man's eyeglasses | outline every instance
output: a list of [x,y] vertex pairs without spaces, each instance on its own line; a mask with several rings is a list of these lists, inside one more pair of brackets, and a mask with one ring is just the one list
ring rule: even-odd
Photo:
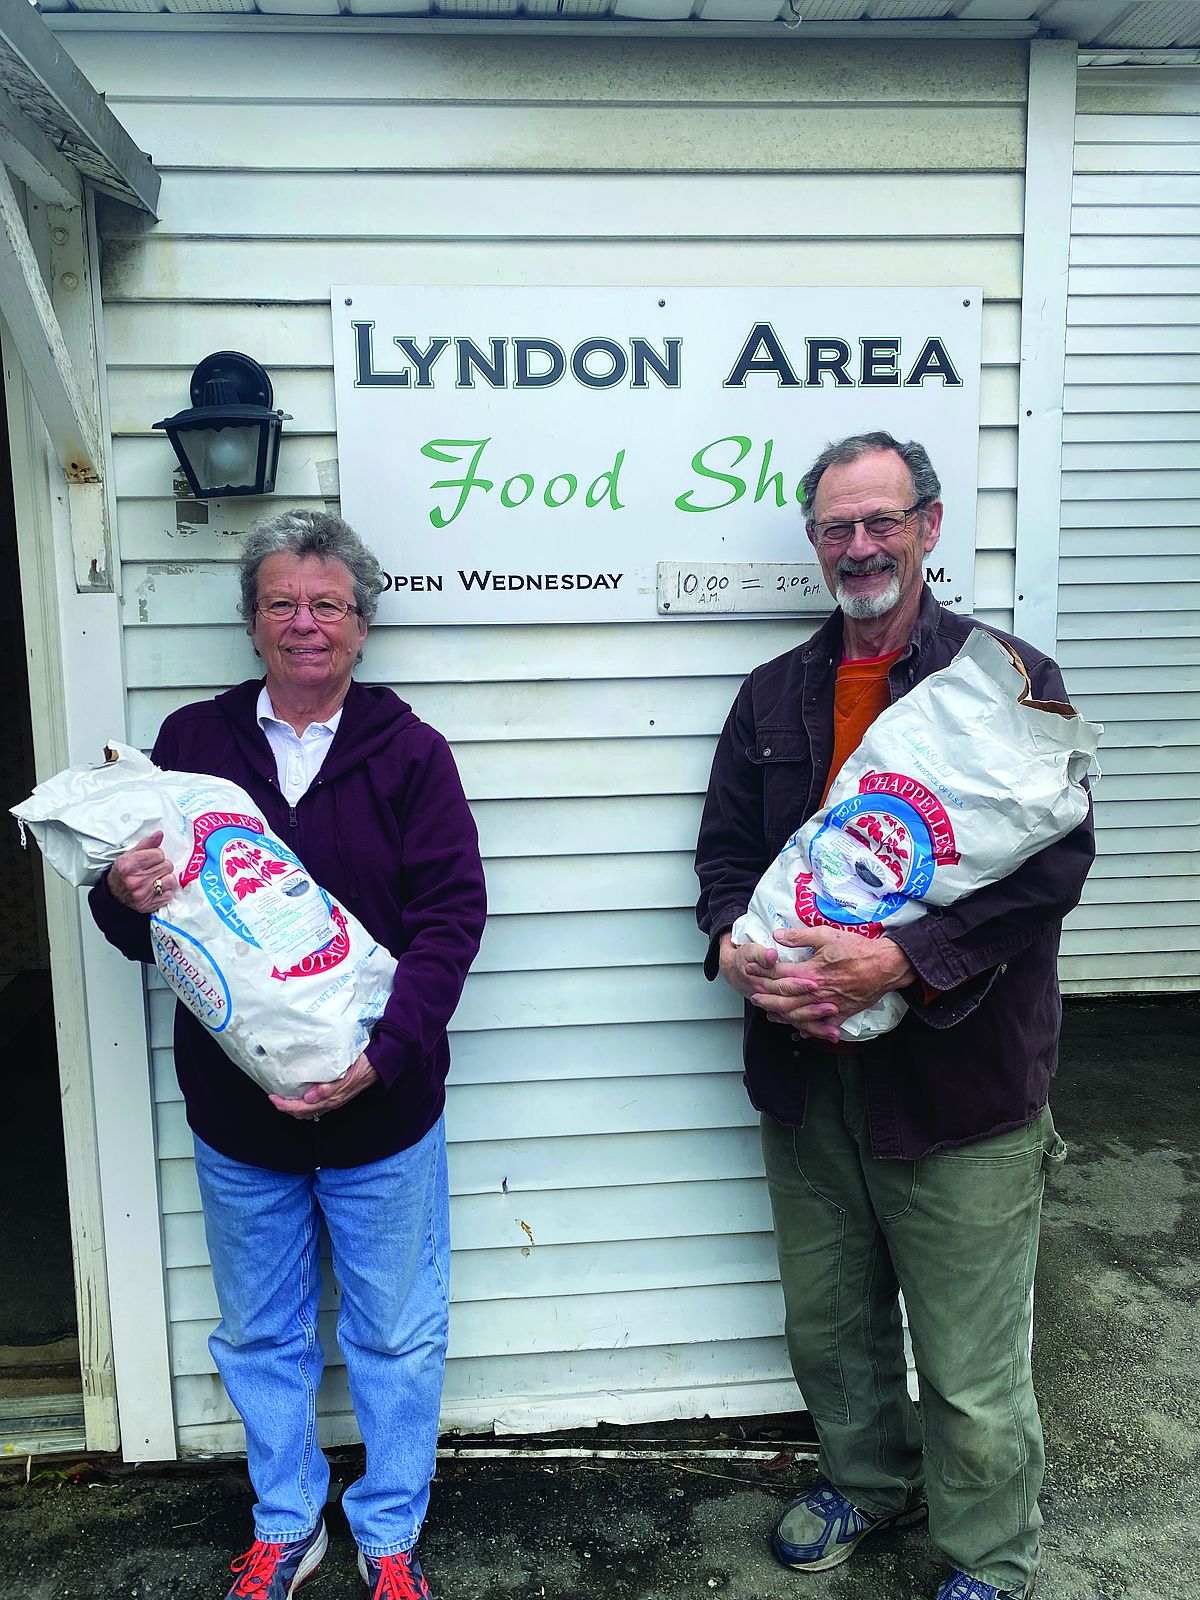
[[[334,599],[317,599],[306,606],[312,618],[319,623],[334,623],[342,620],[350,613],[361,615],[361,608],[357,605]],[[290,622],[298,613],[302,603],[292,599],[280,598],[272,600],[256,602],[255,611],[272,622]]]
[[835,547],[847,544],[852,538],[856,527],[861,526],[870,537],[877,539],[885,539],[903,530],[909,517],[929,504],[928,498],[923,498],[909,508],[878,511],[865,518],[848,521],[839,521],[819,523],[809,520],[806,527],[819,543]]

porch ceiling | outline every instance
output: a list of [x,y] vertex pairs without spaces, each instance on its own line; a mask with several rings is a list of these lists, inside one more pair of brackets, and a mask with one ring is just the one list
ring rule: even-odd
[[36,0],[39,8],[67,26],[83,26],[98,15],[155,18],[159,26],[211,19],[271,18],[286,26],[286,20],[387,19],[399,27],[427,30],[589,33],[667,33],[699,38],[735,33],[777,38],[917,36],[968,37],[1025,37],[1041,34],[1076,39],[1084,53],[1111,61],[1162,51],[1175,61],[1200,61],[1200,0]]
[[[54,195],[64,187],[53,175],[69,168],[104,191],[153,214],[161,180],[148,156],[141,152],[27,0],[0,0],[0,131],[5,135],[3,160],[12,164],[26,150],[34,167],[52,179]],[[28,177],[22,165],[19,175]]]

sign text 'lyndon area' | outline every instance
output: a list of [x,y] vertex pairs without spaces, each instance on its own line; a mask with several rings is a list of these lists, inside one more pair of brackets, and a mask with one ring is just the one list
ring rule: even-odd
[[[943,480],[948,516],[929,576],[942,599],[970,608],[979,422],[980,296],[977,290],[595,289],[468,288],[335,289],[332,294],[341,492],[344,513],[376,550],[390,578],[379,622],[634,621],[697,611],[813,610],[811,583],[790,583],[787,569],[813,560],[800,509],[801,475],[829,438],[878,428],[926,443]],[[677,573],[714,573],[721,604],[691,604]],[[746,563],[782,569],[769,586],[745,578]]]

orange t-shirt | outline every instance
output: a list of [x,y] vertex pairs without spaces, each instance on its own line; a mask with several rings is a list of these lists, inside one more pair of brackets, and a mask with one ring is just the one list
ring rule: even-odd
[[[855,752],[872,723],[892,703],[887,671],[903,652],[902,648],[879,657],[843,661],[838,670],[835,688],[834,721],[834,746],[829,776],[821,802],[823,806],[836,779],[847,759]],[[921,980],[925,1000],[929,1002],[938,997],[939,992]],[[839,1045],[826,1048],[845,1053],[858,1046]]]
[[887,671],[903,652],[902,648],[883,656],[843,661],[838,670],[835,689],[834,716],[834,748],[827,782],[821,802],[823,806],[842,767],[858,747],[871,724],[892,703]]

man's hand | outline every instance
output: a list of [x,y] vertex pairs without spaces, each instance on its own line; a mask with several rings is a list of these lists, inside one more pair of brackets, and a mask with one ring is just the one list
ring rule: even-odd
[[886,993],[908,986],[917,976],[902,949],[887,937],[873,940],[827,927],[780,930],[775,936],[780,945],[796,948],[812,947],[812,955],[798,964],[778,964],[776,977],[768,982],[757,980],[749,1001],[773,1020],[785,1023],[808,1037],[837,1042],[841,1023],[872,1005]]
[[291,1099],[272,1094],[268,1098],[276,1109],[298,1120],[315,1121],[322,1116],[339,1108],[380,1080],[364,1051],[339,1079],[311,1086],[300,1099]]
[[734,944],[731,933],[727,931],[721,935],[719,954],[720,973],[738,993],[747,998],[754,994],[760,981],[771,978],[779,961],[776,949],[749,942],[738,945]]
[[157,830],[115,859],[108,873],[108,887],[114,898],[129,909],[147,914],[161,911],[179,886],[172,865],[161,849],[163,833]]
[[[738,993],[756,1003],[755,997],[762,994],[785,994],[793,1004],[806,1000],[817,1007],[814,1015],[832,1014],[835,1008],[831,1002],[821,1006],[817,999],[818,983],[816,977],[799,975],[800,967],[780,962],[777,949],[748,942],[740,945],[734,944],[730,932],[725,932],[721,938],[719,960],[721,974]],[[789,1022],[789,1016],[772,1016],[771,1020]]]

